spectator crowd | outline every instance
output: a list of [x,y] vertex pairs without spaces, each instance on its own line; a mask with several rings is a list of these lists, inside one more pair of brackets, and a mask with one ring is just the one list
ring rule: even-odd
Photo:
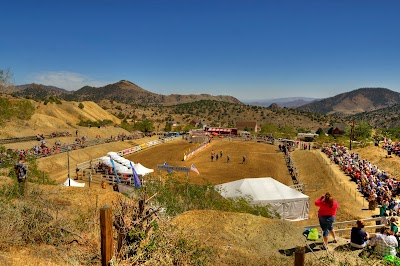
[[395,206],[399,207],[395,200],[396,196],[400,194],[400,186],[397,180],[396,180],[388,173],[384,170],[378,168],[378,167],[367,160],[360,158],[358,154],[351,152],[344,146],[335,144],[329,147],[323,147],[322,150],[330,159],[332,163],[338,164],[341,170],[346,174],[351,177],[353,181],[357,183],[357,190],[361,193],[368,199],[373,208],[377,205],[387,204],[390,211],[394,211]]

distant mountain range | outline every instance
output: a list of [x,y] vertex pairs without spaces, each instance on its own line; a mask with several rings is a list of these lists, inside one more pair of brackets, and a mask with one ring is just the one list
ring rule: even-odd
[[129,81],[121,80],[121,81],[101,87],[97,87],[85,86],[76,91],[67,91],[63,89],[51,86],[47,86],[38,84],[30,84],[15,86],[15,89],[11,93],[19,97],[27,97],[38,100],[44,100],[50,97],[54,97],[66,100],[83,101],[93,101],[98,102],[102,100],[111,100],[119,102],[146,105],[172,105],[203,100],[213,100],[234,103],[241,103],[239,100],[231,96],[221,95],[215,96],[207,94],[195,94],[183,95],[179,94],[163,95],[150,92]]
[[252,105],[260,106],[264,106],[268,107],[274,104],[275,104],[280,107],[284,107],[291,108],[298,107],[317,100],[320,100],[316,98],[304,97],[289,97],[285,98],[267,99],[266,99],[254,101],[246,101],[247,104]]
[[[300,111],[304,111],[353,118],[357,120],[364,119],[377,126],[384,125],[380,122],[385,115],[385,118],[390,116],[391,124],[400,126],[400,93],[384,88],[361,88],[348,92],[339,94],[330,98],[320,99],[305,97],[295,97],[281,98],[248,102],[245,104],[278,108],[281,107],[294,108]],[[101,87],[96,87],[86,86],[76,91],[69,91],[52,86],[48,86],[37,84],[29,84],[14,87],[11,93],[19,97],[24,97],[39,100],[44,100],[52,97],[65,100],[84,101],[92,101],[99,102],[105,100],[131,104],[168,106],[205,100],[212,100],[237,104],[243,104],[239,100],[231,96],[221,95],[215,96],[207,94],[198,94],[182,95],[178,94],[164,95],[153,93],[142,88],[131,82],[122,79],[121,81]]]

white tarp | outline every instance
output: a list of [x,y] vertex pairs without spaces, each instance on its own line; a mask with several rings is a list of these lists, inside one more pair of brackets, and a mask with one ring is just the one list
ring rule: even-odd
[[309,196],[305,195],[302,193],[279,182],[272,178],[247,178],[214,186],[224,198],[230,198],[242,196],[251,196],[253,204],[269,204],[272,210],[276,211],[280,215],[282,219],[293,221],[304,220],[308,219],[309,215]]
[[135,170],[138,175],[143,175],[141,176],[151,173],[155,172],[153,171],[155,170],[151,169],[145,167],[139,163],[135,164],[133,166]]
[[80,183],[73,180],[69,178],[67,178],[67,179],[63,184],[64,186],[83,187],[85,186],[85,183]]

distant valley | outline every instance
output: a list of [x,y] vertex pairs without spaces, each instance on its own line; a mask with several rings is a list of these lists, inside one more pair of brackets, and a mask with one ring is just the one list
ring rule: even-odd
[[298,107],[317,100],[320,100],[316,98],[304,97],[289,97],[285,98],[267,99],[266,99],[254,101],[245,101],[246,104],[258,106],[263,106],[268,107],[272,105],[272,104],[276,104],[280,107],[284,107],[291,108]]

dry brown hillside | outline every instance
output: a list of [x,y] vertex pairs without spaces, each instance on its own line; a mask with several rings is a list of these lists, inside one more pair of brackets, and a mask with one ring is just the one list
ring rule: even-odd
[[78,107],[79,103],[77,102],[62,101],[62,104],[49,103],[45,105],[41,102],[33,102],[36,108],[35,114],[27,121],[9,121],[5,126],[0,129],[0,138],[31,136],[41,133],[48,134],[54,131],[67,131],[74,132],[76,128],[81,128],[76,124],[81,120],[90,120],[95,121],[110,120],[119,125],[120,120],[93,102],[82,102],[85,108],[81,109]]

